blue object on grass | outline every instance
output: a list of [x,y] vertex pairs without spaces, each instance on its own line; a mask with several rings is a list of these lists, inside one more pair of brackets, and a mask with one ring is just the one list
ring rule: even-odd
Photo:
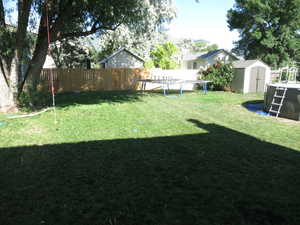
[[256,113],[260,115],[269,116],[269,113],[262,111],[257,111]]
[[0,123],[0,127],[7,125],[5,124],[7,123],[1,122]]
[[263,109],[263,104],[247,104],[246,107],[249,111],[255,112],[258,111],[262,111]]
[[263,104],[247,104],[246,107],[249,111],[254,112],[260,115],[269,116],[269,113],[263,111]]

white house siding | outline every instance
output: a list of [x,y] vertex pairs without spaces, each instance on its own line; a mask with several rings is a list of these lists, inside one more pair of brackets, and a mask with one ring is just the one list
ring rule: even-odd
[[55,68],[56,68],[56,65],[52,56],[47,55],[43,66],[44,69]]
[[143,68],[144,66],[143,67],[144,62],[135,57],[131,54],[126,51],[122,51],[110,59],[105,63],[105,67],[108,68]]

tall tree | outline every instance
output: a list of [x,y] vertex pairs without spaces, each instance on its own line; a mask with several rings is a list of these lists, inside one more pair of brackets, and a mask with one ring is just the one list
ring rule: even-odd
[[84,45],[77,39],[65,39],[63,40],[55,43],[52,48],[52,55],[56,65],[59,68],[87,68],[89,64],[90,58],[89,53],[89,49]]
[[258,58],[261,59],[268,64],[275,67],[286,64],[288,61],[293,60],[299,55],[300,48],[299,44],[300,14],[300,0],[236,0],[236,3],[234,7],[228,11],[228,23],[231,30],[238,30],[240,36],[240,40],[236,42],[235,52],[245,56],[246,59]]
[[217,44],[210,44],[209,41],[203,40],[182,39],[176,43],[176,44],[179,48],[183,55],[184,54],[187,52],[198,53],[202,53],[211,51],[219,49]]
[[[167,38],[166,34],[159,30],[149,31],[142,33],[137,33],[133,30],[128,27],[123,25],[118,28],[117,30],[113,31],[109,31],[99,37],[101,38],[96,39],[97,50],[98,54],[98,59],[102,59],[106,56],[111,54],[122,47],[125,47],[130,50],[137,53],[137,54],[146,59],[150,57],[150,50],[160,43],[166,42]],[[171,8],[169,16],[171,17],[175,15],[173,10]]]
[[161,45],[157,45],[151,52],[151,58],[153,62],[155,67],[165,69],[175,69],[178,65],[178,61],[176,58],[176,53],[178,53],[178,49],[175,44],[172,43],[172,42],[168,42],[166,43]]
[[216,50],[218,49],[218,45],[216,44],[209,44],[209,42],[204,40],[196,40],[198,41],[194,41],[193,45],[191,46],[191,50],[196,53],[199,52],[207,52],[211,51]]
[[[156,27],[170,19],[165,12],[165,8],[173,1],[165,0],[95,0],[17,0],[17,24],[16,29],[11,29],[6,24],[5,18],[7,17],[9,4],[8,1],[0,0],[0,66],[1,70],[0,79],[0,107],[4,105],[14,106],[17,102],[17,98],[23,89],[25,82],[29,76],[39,76],[46,57],[48,49],[47,38],[47,17],[48,15],[51,43],[68,38],[73,38],[91,35],[95,33],[102,34],[106,31],[117,29],[120,25],[125,24],[135,31],[142,32],[154,30]],[[21,65],[24,58],[24,50],[28,45],[27,41],[29,22],[35,18],[37,21],[37,37],[34,45],[33,54],[28,64],[27,70],[22,74]],[[148,18],[152,18],[150,23]]]

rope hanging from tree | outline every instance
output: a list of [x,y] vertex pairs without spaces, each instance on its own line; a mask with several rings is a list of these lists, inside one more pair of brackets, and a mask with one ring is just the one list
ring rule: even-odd
[[[50,73],[51,87],[52,99],[52,103],[54,115],[54,121],[55,125],[57,123],[57,119],[55,98],[54,78],[53,73],[53,68],[50,68]],[[49,17],[48,8],[48,4],[46,4],[46,21],[47,31],[48,51],[48,55],[51,56],[51,41],[49,25]]]

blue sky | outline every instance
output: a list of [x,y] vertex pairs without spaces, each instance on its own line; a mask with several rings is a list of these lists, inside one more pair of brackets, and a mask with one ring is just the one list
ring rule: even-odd
[[226,15],[228,10],[233,7],[235,0],[201,0],[197,3],[193,0],[176,0],[176,6],[178,10],[177,14],[177,18],[173,20],[169,27],[169,33],[171,37],[176,38],[184,38],[203,39],[209,41],[210,43],[214,43],[218,44],[220,48],[224,48],[230,50],[233,46],[232,42],[238,40],[238,34],[236,31],[232,32],[228,29]]

